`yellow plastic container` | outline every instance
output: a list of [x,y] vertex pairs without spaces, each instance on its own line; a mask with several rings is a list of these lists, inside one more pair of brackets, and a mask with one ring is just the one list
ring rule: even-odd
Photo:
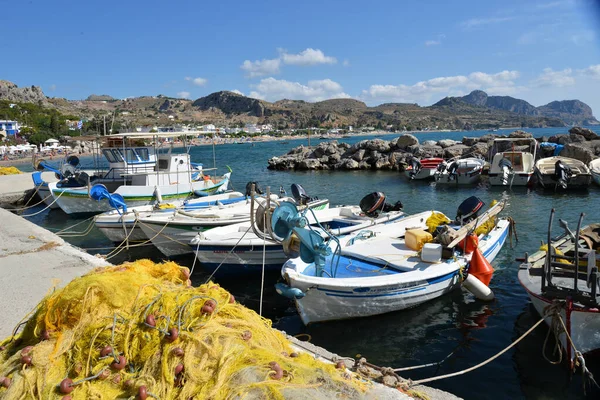
[[406,230],[405,235],[405,240],[406,246],[412,250],[416,251],[420,251],[425,243],[429,243],[433,240],[433,236],[429,233],[422,229],[409,229],[411,230]]

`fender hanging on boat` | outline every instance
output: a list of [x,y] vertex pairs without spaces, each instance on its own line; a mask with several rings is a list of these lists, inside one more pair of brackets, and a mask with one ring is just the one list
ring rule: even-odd
[[472,293],[477,299],[486,301],[490,301],[494,299],[494,294],[492,290],[482,282],[478,278],[471,274],[470,273],[462,283],[465,289]]
[[281,283],[277,283],[275,286],[277,293],[287,298],[292,299],[296,299],[301,298],[305,296],[304,292],[298,288],[293,288],[285,284]]

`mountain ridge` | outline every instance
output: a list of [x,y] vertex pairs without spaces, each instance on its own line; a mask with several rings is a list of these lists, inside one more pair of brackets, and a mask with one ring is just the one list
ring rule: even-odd
[[0,81],[0,100],[15,102],[41,102],[46,106],[55,108],[64,113],[86,119],[97,118],[112,112],[117,124],[128,126],[166,124],[178,122],[208,123],[241,126],[247,123],[271,124],[278,129],[294,128],[368,126],[386,129],[407,130],[430,129],[485,129],[509,126],[534,127],[561,126],[572,124],[598,124],[589,106],[578,100],[555,101],[536,108],[524,100],[504,96],[488,96],[485,92],[476,90],[463,97],[447,97],[430,106],[407,103],[385,103],[372,107],[359,100],[346,98],[325,100],[317,102],[285,99],[272,102],[245,96],[236,92],[220,91],[192,100],[162,96],[145,96],[123,99],[114,99],[108,95],[92,95],[85,100],[72,100],[46,97],[39,87],[21,88],[7,81]]

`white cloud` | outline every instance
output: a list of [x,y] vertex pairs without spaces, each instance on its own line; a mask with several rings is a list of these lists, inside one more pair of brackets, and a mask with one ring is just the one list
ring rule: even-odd
[[346,67],[350,66],[350,63],[348,59],[344,59],[342,63],[343,66]]
[[433,99],[437,101],[439,97],[447,95],[460,95],[461,93],[475,89],[492,90],[497,94],[501,94],[516,92],[516,88],[514,80],[519,77],[519,72],[506,70],[493,74],[489,74],[481,72],[473,72],[467,76],[463,75],[433,78],[426,81],[422,81],[418,82],[413,85],[371,85],[369,89],[363,91],[361,97],[366,100],[417,103],[428,102]]
[[194,85],[199,86],[204,86],[208,81],[207,79],[199,77],[195,78],[189,77],[185,77],[186,82],[187,81],[191,81]]
[[244,94],[244,93],[236,89],[230,91],[237,94],[238,94],[243,96]]
[[600,64],[595,64],[597,65],[592,65],[584,69],[578,70],[579,73],[586,76],[589,76],[595,79],[600,79]]
[[280,68],[281,60],[278,58],[274,59],[269,59],[257,60],[253,62],[249,60],[244,61],[240,68],[247,72],[246,76],[250,78],[258,77],[268,75],[277,74],[280,72]]
[[334,98],[349,98],[350,96],[344,92],[340,84],[329,79],[317,80],[311,80],[305,85],[298,82],[293,82],[285,80],[280,80],[271,77],[263,79],[257,84],[251,86],[254,90],[250,93],[250,97],[262,99],[271,101],[283,99],[288,99],[314,101],[319,101]]
[[569,86],[575,84],[575,79],[572,75],[572,68],[567,68],[561,71],[555,71],[551,68],[545,68],[542,73],[536,79],[531,82],[531,85],[535,87],[545,87],[549,86],[558,87],[562,87]]
[[190,98],[191,93],[187,91],[182,91],[177,93],[177,96],[181,98],[188,99]]
[[320,64],[333,64],[337,63],[337,59],[335,57],[327,56],[321,50],[317,49],[308,48],[297,54],[289,54],[283,50],[281,53],[281,60],[286,64],[304,66],[310,66]]
[[439,45],[441,44],[441,40],[428,40],[424,42],[425,46],[432,46]]
[[511,16],[504,17],[500,17],[480,18],[472,18],[462,22],[461,26],[466,29],[470,29],[482,26],[501,23],[510,21],[515,19],[517,17]]

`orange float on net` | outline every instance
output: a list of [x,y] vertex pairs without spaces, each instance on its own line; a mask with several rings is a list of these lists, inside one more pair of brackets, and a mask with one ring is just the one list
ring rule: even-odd
[[474,276],[480,280],[484,284],[488,287],[492,278],[494,271],[493,267],[491,265],[485,258],[479,249],[480,248],[475,248],[470,263],[469,274]]

